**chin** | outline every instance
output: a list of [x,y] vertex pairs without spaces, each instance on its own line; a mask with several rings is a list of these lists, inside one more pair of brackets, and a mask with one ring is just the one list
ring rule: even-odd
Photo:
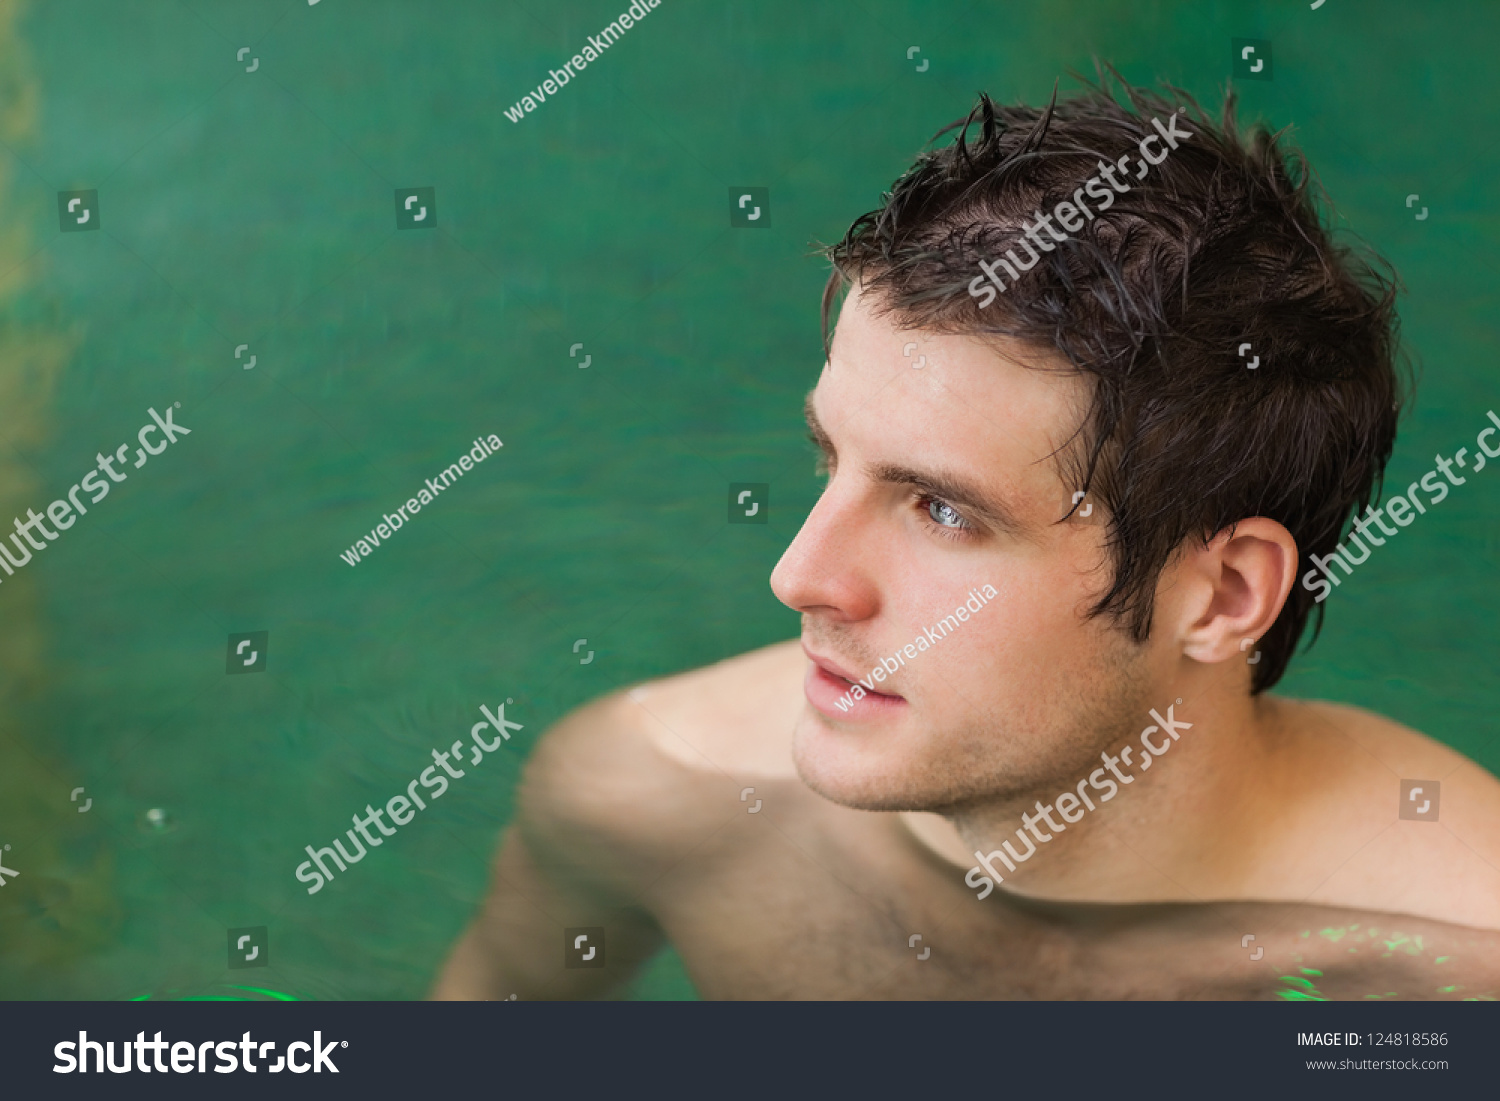
[[951,797],[934,793],[912,784],[912,777],[930,773],[928,764],[905,759],[888,736],[879,739],[864,731],[841,732],[830,728],[815,715],[803,715],[794,733],[792,756],[800,778],[815,793],[835,803],[854,809],[876,811],[925,810],[951,802]]

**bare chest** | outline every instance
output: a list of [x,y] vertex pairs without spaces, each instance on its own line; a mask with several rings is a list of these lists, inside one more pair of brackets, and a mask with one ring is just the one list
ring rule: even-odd
[[956,870],[903,836],[892,815],[823,815],[817,806],[785,810],[775,818],[734,820],[659,880],[650,896],[654,914],[681,955],[702,996],[713,999],[1048,999],[1289,1000],[1381,997],[1433,999],[1500,995],[1500,937],[1427,921],[1301,905],[1262,903],[1131,905],[1031,904],[995,893],[981,902]]

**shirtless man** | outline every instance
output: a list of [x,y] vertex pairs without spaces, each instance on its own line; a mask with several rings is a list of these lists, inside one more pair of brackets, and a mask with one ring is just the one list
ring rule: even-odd
[[[1390,456],[1398,402],[1389,293],[1364,262],[1336,250],[1275,146],[1240,142],[1230,115],[1216,128],[1188,99],[1129,91],[1130,109],[1093,90],[1047,112],[980,101],[960,134],[980,123],[980,139],[925,155],[837,247],[825,310],[847,289],[826,363],[805,411],[831,480],[770,579],[776,597],[803,615],[801,638],[608,696],[565,717],[536,746],[495,864],[493,891],[438,977],[440,998],[606,997],[669,941],[705,998],[1207,998],[1492,999],[1500,996],[1500,781],[1418,731],[1354,707],[1270,696],[1312,611],[1329,592],[1320,569]],[[602,926],[604,967],[565,967],[564,930]],[[1077,209],[1090,176],[1108,179],[1113,208]]]

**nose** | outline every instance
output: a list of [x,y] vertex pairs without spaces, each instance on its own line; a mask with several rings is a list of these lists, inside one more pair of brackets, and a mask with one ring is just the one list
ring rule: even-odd
[[837,488],[835,475],[774,569],[770,581],[773,592],[782,603],[801,613],[827,616],[841,622],[856,622],[873,616],[880,605],[875,576],[867,569],[873,549],[873,540],[861,512],[862,506],[851,490]]

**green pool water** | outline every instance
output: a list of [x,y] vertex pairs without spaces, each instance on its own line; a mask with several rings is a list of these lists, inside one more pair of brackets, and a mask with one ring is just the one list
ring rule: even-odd
[[[1165,76],[1210,101],[1229,73],[1232,37],[1270,39],[1274,79],[1242,82],[1243,115],[1292,125],[1348,226],[1390,258],[1405,280],[1404,336],[1424,372],[1387,481],[1401,487],[1471,439],[1500,399],[1496,358],[1497,133],[1492,61],[1500,10],[1486,4],[1025,3],[710,4],[668,0],[519,123],[503,113],[622,10],[615,3],[47,1],[0,16],[0,503],[21,515],[61,497],[96,460],[168,408],[192,432],[144,463],[0,591],[0,862],[20,873],[0,888],[0,995],[11,998],[174,997],[418,998],[474,908],[526,754],[549,722],[598,693],[794,636],[798,619],[774,600],[766,579],[819,491],[799,412],[820,363],[817,309],[825,268],[808,253],[870,207],[935,129],[966,111],[976,90],[1037,102],[1098,54],[1138,83]],[[1358,703],[1426,731],[1497,771],[1499,483],[1479,476],[1382,550],[1339,589],[1318,646],[1295,662],[1282,692]],[[293,870],[369,804],[382,804],[503,701],[522,730],[358,864],[311,897]],[[353,565],[339,555],[489,433],[504,443]],[[682,964],[667,951],[630,988],[632,998],[694,997]],[[726,524],[726,489],[736,481],[771,485],[768,524]],[[769,188],[766,228],[733,228],[726,194],[741,186]],[[97,228],[61,233],[58,191],[97,191]],[[228,930],[265,927],[265,968],[228,969]],[[431,187],[431,228],[398,229],[403,190]],[[229,675],[235,633],[267,632],[251,671]]]

